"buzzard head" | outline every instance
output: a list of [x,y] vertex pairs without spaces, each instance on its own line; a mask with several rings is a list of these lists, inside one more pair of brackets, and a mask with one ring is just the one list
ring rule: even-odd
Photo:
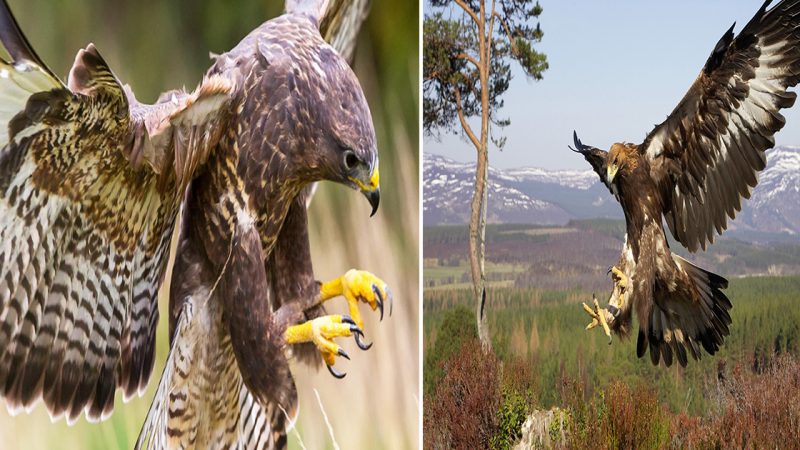
[[320,157],[320,174],[323,179],[340,183],[359,191],[367,198],[372,208],[371,216],[376,213],[380,200],[379,177],[379,161],[374,128],[370,111],[362,89],[354,73],[348,64],[333,48],[324,43],[313,57],[310,85],[316,91],[308,94],[314,103],[312,107],[317,113],[313,120],[317,123],[318,143],[316,150]]
[[[354,73],[343,57],[321,37],[313,18],[300,14],[287,14],[268,22],[254,32],[258,39],[256,47],[257,61],[245,84],[244,103],[241,116],[243,129],[252,154],[244,157],[267,162],[267,173],[277,166],[274,156],[280,156],[279,161],[288,163],[288,179],[299,185],[325,180],[340,183],[362,192],[371,204],[373,216],[377,210],[380,198],[378,156],[375,133],[370,111],[362,89]],[[248,60],[249,41],[245,40],[241,45],[244,60]],[[263,175],[259,171],[254,177]]]
[[372,207],[371,217],[376,213],[380,200],[379,175],[379,162],[371,116],[366,100],[355,76],[345,63],[342,75],[342,83],[336,86],[341,90],[341,96],[327,112],[330,125],[328,131],[333,142],[327,149],[330,165],[329,179],[342,183],[363,193]]

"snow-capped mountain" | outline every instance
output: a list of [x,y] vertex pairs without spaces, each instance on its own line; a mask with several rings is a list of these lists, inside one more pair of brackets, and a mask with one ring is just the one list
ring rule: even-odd
[[[601,217],[622,219],[622,210],[592,170],[553,171],[534,167],[504,170],[491,168],[489,175],[489,208],[486,219],[491,223],[563,224],[570,220]],[[777,147],[767,151],[768,166],[760,175],[759,185],[754,189],[750,200],[745,200],[743,210],[729,226],[731,230],[800,235],[800,147]],[[461,163],[438,155],[424,154],[423,193],[423,213],[425,225],[468,223],[474,178],[474,163]]]
[[[468,223],[474,182],[474,164],[461,163],[439,156],[426,154],[424,158],[423,205],[425,225]],[[491,223],[529,223],[534,219],[535,223],[552,224],[559,224],[569,220],[569,214],[557,206],[546,201],[534,198],[512,186],[516,179],[504,172],[491,168],[489,178],[489,208],[487,212],[487,221]]]
[[800,235],[800,147],[784,147],[775,148],[767,151],[767,168],[760,174],[759,183],[753,191],[751,199],[744,204],[743,210],[734,222],[739,228],[778,233],[788,233],[794,235]]

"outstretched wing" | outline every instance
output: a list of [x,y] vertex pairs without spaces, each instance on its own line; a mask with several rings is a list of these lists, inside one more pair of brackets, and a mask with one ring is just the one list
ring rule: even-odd
[[666,120],[655,128],[640,147],[640,151],[650,160],[652,177],[662,190],[666,221],[674,237],[692,252],[713,242],[716,233],[726,230],[728,217],[732,219],[741,208],[741,197],[749,198],[751,190],[757,183],[757,173],[766,166],[765,150],[774,146],[774,134],[784,126],[785,120],[779,111],[794,104],[796,93],[786,91],[800,80],[800,1],[784,0],[767,12],[768,0],[735,39],[732,26],[717,44],[700,74],[680,103]]
[[12,411],[31,407],[42,398],[52,416],[74,420],[84,411],[91,420],[111,414],[116,387],[123,388],[126,397],[143,391],[153,366],[158,290],[169,253],[169,241],[186,184],[221,131],[221,111],[228,97],[224,83],[207,79],[194,94],[176,93],[158,105],[144,106],[130,98],[92,44],[79,52],[65,87],[31,50],[4,1],[0,7],[0,40],[10,59],[0,61],[0,307],[0,391]]

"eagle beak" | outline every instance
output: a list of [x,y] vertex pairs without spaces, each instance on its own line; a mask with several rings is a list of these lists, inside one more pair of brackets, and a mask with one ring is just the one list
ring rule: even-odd
[[372,211],[370,217],[374,216],[378,209],[380,201],[379,174],[379,169],[377,165],[369,176],[368,180],[362,180],[351,176],[350,180],[355,183],[367,199],[372,207]]
[[609,183],[613,182],[614,178],[618,171],[618,166],[615,164],[609,164],[607,167],[607,178]]

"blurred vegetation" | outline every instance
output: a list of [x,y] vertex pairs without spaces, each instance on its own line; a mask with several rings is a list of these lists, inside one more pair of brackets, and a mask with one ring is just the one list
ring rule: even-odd
[[[333,383],[326,371],[319,372],[300,366],[292,367],[301,397],[300,419],[296,431],[290,432],[290,447],[327,448],[335,442],[344,448],[408,448],[416,445],[420,407],[418,395],[418,245],[419,239],[418,216],[419,7],[416,2],[396,1],[375,2],[359,39],[354,66],[370,105],[378,139],[381,168],[381,208],[377,216],[369,220],[369,207],[362,197],[345,188],[322,182],[312,205],[310,220],[313,260],[318,278],[328,279],[356,266],[373,272],[385,280],[395,293],[394,316],[381,323],[365,311],[366,333],[376,344],[370,352],[362,353],[343,344],[354,359],[343,367],[348,373],[347,379]],[[119,0],[8,0],[17,20],[39,55],[55,73],[65,79],[77,51],[92,41],[124,84],[129,83],[141,102],[154,102],[160,92],[179,87],[194,88],[210,64],[209,53],[222,53],[233,47],[253,28],[282,12],[283,1],[249,0],[172,0],[145,0],[134,2]],[[89,424],[82,417],[73,428],[60,421],[51,425],[43,406],[13,418],[0,411],[0,435],[4,436],[3,449],[70,448],[92,449],[131,448],[138,434],[167,353],[166,319],[159,322],[156,364],[147,393],[125,405],[118,395],[114,414],[102,424]],[[317,389],[333,429],[333,437],[328,434],[313,388]],[[347,310],[334,299],[328,309],[341,313]],[[166,297],[162,288],[161,317],[166,317]]]

